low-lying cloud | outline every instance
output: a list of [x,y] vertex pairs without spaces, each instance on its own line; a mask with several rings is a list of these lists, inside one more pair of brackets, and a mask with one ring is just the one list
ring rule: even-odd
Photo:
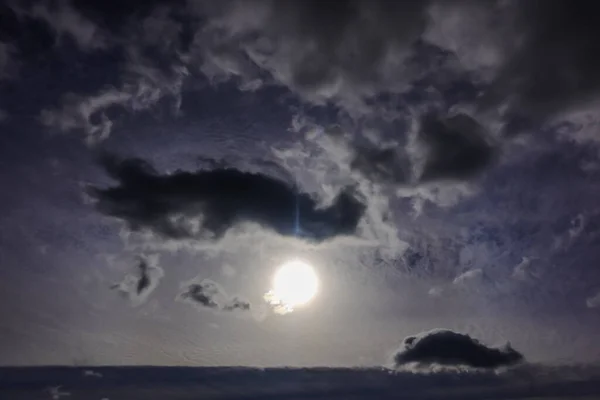
[[300,237],[311,242],[320,242],[339,236],[354,234],[364,211],[364,205],[349,191],[342,191],[329,206],[322,206],[310,195],[300,191],[297,186],[265,175],[245,172],[230,168],[190,172],[178,171],[171,174],[160,174],[143,160],[137,159],[120,160],[112,156],[104,156],[103,166],[119,185],[103,189],[95,187],[89,189],[91,196],[97,200],[96,207],[104,214],[118,218],[126,222],[132,230],[146,229],[170,239],[219,240],[232,228],[245,222],[251,222],[284,236]]
[[488,347],[470,336],[449,330],[436,329],[405,338],[400,349],[394,355],[394,365],[398,368],[408,364],[415,364],[421,368],[439,365],[449,367],[468,367],[482,369],[492,369],[500,367],[513,365],[524,360],[523,355],[508,345],[501,348]]

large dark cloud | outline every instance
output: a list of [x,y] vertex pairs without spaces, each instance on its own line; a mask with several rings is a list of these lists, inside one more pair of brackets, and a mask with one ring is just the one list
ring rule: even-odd
[[231,169],[202,170],[194,172],[178,171],[174,173],[161,175],[146,162],[139,159],[118,159],[112,156],[103,156],[103,165],[108,173],[120,183],[116,186],[107,188],[90,188],[90,194],[97,199],[97,207],[102,212],[127,222],[132,230],[149,229],[165,237],[174,239],[193,238],[208,240],[218,240],[230,229],[242,222],[254,222],[281,235],[302,237],[310,241],[319,242],[341,235],[353,235],[364,212],[364,206],[348,191],[341,192],[330,206],[321,207],[311,195],[299,191],[297,186],[268,176]]
[[229,312],[237,310],[242,311],[249,311],[252,305],[247,301],[237,297],[230,298],[219,284],[210,280],[206,279],[201,281],[194,280],[186,285],[184,291],[180,294],[179,298],[194,305],[218,311],[225,311]]
[[397,367],[412,363],[416,363],[422,366],[439,365],[460,367],[464,366],[476,368],[491,369],[515,364],[523,361],[523,355],[507,345],[503,348],[492,348],[485,345],[467,335],[448,330],[439,329],[421,333],[417,335],[406,337],[401,347],[394,356],[394,362]]

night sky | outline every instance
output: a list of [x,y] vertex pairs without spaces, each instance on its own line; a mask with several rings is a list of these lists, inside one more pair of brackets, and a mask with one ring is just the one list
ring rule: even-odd
[[[600,361],[600,206],[600,116],[596,108],[600,97],[600,5],[592,1],[533,0],[330,1],[247,0],[229,1],[4,1],[0,12],[0,366],[65,365],[298,366],[464,366],[489,370],[519,363],[594,364]],[[318,294],[308,303],[287,313],[267,298],[276,268],[297,258],[312,266],[319,280]]]

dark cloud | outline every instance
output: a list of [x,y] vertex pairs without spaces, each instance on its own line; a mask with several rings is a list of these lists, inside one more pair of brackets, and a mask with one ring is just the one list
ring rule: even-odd
[[[190,2],[195,12],[206,21],[201,41],[205,72],[214,79],[238,78],[245,82],[258,79],[266,71],[272,80],[288,87],[307,101],[319,104],[331,101],[355,112],[361,112],[364,98],[402,87],[421,71],[404,68],[411,55],[410,46],[418,40],[426,24],[426,1],[350,1],[330,2],[277,0],[241,1],[234,0],[217,3],[209,1]],[[399,67],[404,70],[404,74],[398,74]]]
[[136,274],[128,274],[120,283],[114,284],[111,288],[119,291],[129,296],[134,303],[143,303],[157,287],[160,281],[164,276],[164,271],[158,264],[158,256],[139,256],[137,265],[138,271]]
[[[414,148],[410,150],[400,144],[378,147],[374,144],[353,143],[351,138],[349,145],[352,156],[350,168],[370,180],[383,183],[407,185],[432,182],[467,180],[491,165],[497,152],[481,125],[472,118],[464,114],[459,114],[444,118],[438,114],[426,114],[421,117],[416,132],[416,139]],[[334,137],[339,143],[341,138]]]
[[215,283],[211,281],[202,281],[204,282],[190,284],[180,296],[182,299],[191,301],[201,306],[213,309],[221,308],[214,298],[222,293],[221,288]]
[[238,309],[236,310],[246,311],[250,310],[250,303],[246,301],[236,297],[234,297],[230,302],[230,303],[225,305],[223,308],[224,311],[232,311]]
[[268,176],[231,169],[200,170],[195,172],[178,171],[174,173],[161,175],[146,162],[138,159],[120,160],[111,156],[105,156],[102,161],[106,171],[119,182],[118,186],[103,189],[91,187],[90,194],[97,199],[97,207],[102,213],[125,220],[133,230],[149,229],[165,237],[174,239],[193,238],[204,240],[218,240],[231,228],[242,222],[254,222],[281,235],[302,237],[308,241],[320,242],[337,236],[354,234],[365,207],[348,191],[341,192],[330,206],[322,207],[309,195],[301,192],[293,185]]
[[353,149],[354,154],[349,167],[354,171],[359,173],[367,179],[376,182],[402,184],[410,182],[411,176],[410,164],[406,153],[401,147],[391,148],[378,148],[374,147],[362,147]]
[[[600,44],[596,39],[600,33],[600,29],[594,16],[600,11],[600,5],[591,1],[574,2],[565,0],[501,1],[439,1],[433,3],[428,11],[430,18],[425,39],[452,52],[464,67],[477,73],[484,83],[482,95],[476,102],[480,111],[497,113],[499,106],[507,119],[518,117],[539,123],[597,98],[600,91],[600,80],[596,72],[600,66]],[[515,130],[515,126],[511,123],[506,129]]]
[[502,348],[492,348],[485,345],[465,334],[440,329],[421,333],[417,335],[405,338],[401,347],[394,356],[394,361],[396,368],[411,363],[416,363],[422,366],[439,365],[460,367],[464,366],[476,368],[489,369],[516,364],[523,360],[523,355],[511,348],[508,344]]
[[440,118],[434,115],[427,115],[422,119],[419,134],[419,140],[423,143],[426,156],[420,178],[421,182],[444,180],[457,180],[469,178],[492,163],[494,152],[492,147],[488,142],[482,127],[468,115],[460,114],[447,118]]
[[600,35],[600,28],[595,17],[600,11],[600,5],[595,2],[572,2],[564,0],[520,2],[516,21],[517,35],[521,35],[521,42],[495,80],[491,94],[506,98],[511,95],[514,99],[512,106],[515,111],[531,113],[535,116],[545,117],[569,107],[588,101],[597,96],[600,89],[600,81],[597,72],[600,67],[600,44],[597,39]]
[[187,284],[184,290],[180,295],[180,299],[189,302],[194,305],[203,307],[218,311],[224,311],[229,312],[237,310],[244,311],[249,311],[251,307],[250,303],[238,297],[229,298],[221,286],[213,281],[206,279],[198,282],[194,281]]

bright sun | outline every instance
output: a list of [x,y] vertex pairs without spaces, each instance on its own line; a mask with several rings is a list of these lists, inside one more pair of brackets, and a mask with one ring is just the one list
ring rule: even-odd
[[271,304],[278,305],[290,313],[296,307],[308,303],[317,293],[319,285],[319,280],[313,268],[306,263],[299,260],[295,260],[284,263],[276,272],[273,279],[273,288],[265,297]]

